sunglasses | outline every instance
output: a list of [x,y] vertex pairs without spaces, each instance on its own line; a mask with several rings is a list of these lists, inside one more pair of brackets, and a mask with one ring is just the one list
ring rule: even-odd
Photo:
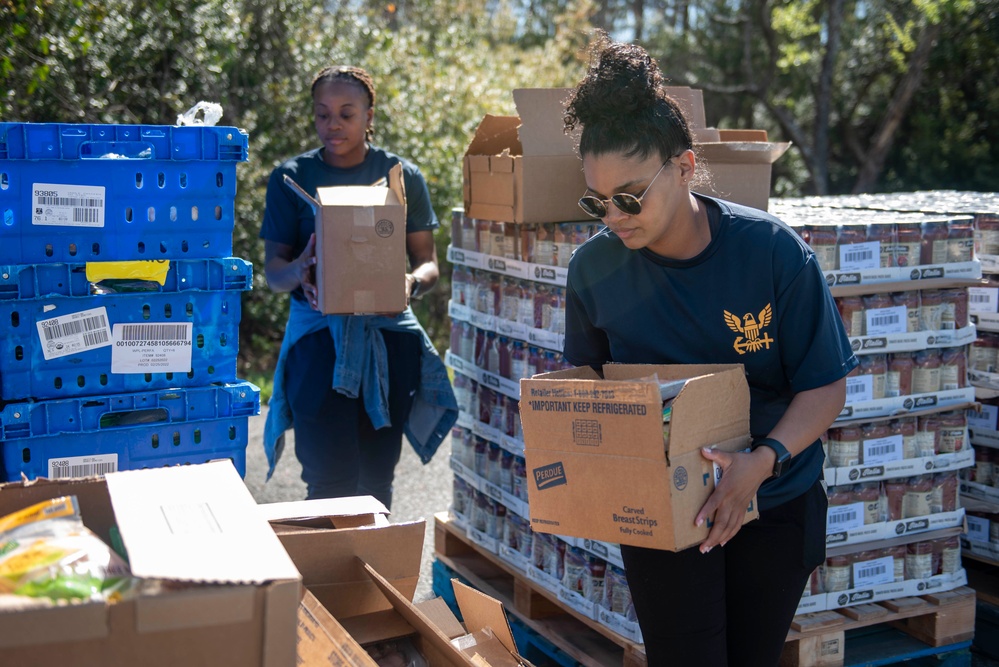
[[642,200],[663,170],[672,161],[674,155],[664,163],[643,192],[638,196],[627,193],[620,193],[613,195],[608,199],[601,199],[591,195],[583,196],[578,200],[578,204],[583,211],[594,218],[605,218],[608,214],[608,202],[613,203],[621,212],[632,216],[640,214],[642,210]]

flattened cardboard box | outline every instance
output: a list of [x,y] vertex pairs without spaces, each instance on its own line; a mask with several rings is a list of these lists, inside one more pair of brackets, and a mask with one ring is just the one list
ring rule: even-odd
[[348,314],[399,313],[406,309],[405,279],[406,263],[406,198],[401,165],[396,164],[388,173],[388,185],[320,187],[314,199],[286,175],[285,180],[313,209],[316,215],[316,280],[320,310],[325,314]]
[[102,478],[0,484],[0,516],[46,499],[67,495],[77,495],[85,524],[110,545],[112,528],[117,524],[134,576],[194,583],[193,587],[157,595],[146,595],[112,604],[88,603],[0,612],[0,664],[48,667],[94,666],[151,667],[199,666],[286,667],[295,661],[296,613],[301,591],[299,574],[271,530],[256,510],[256,505],[230,461],[197,465],[112,473]]
[[[675,551],[694,545],[706,539],[710,527],[694,525],[694,518],[714,488],[713,466],[700,454],[700,447],[715,446],[726,451],[740,451],[750,445],[749,392],[743,365],[638,365],[610,364],[603,367],[603,380],[589,367],[552,372],[521,380],[521,415],[525,445],[531,524],[534,531]],[[664,445],[661,401],[658,382],[689,378],[672,404],[668,451]],[[757,515],[755,499],[746,512],[745,522]]]
[[303,576],[306,592],[299,609],[299,664],[306,666],[345,665],[375,667],[375,663],[362,646],[408,636],[432,666],[463,666],[491,664],[495,667],[522,664],[514,657],[515,645],[500,602],[474,591],[455,590],[470,633],[489,627],[499,642],[485,663],[474,663],[450,642],[466,632],[440,597],[416,604],[412,602],[419,576],[425,530],[424,521],[395,524],[386,524],[387,509],[371,497],[362,497],[332,501],[308,501],[260,506]]
[[503,116],[485,115],[465,153],[463,162],[465,211],[467,216],[480,219],[518,223],[544,223],[577,221],[589,218],[578,208],[577,201],[586,190],[581,161],[576,150],[576,136],[563,133],[563,105],[570,92],[568,88],[520,89],[512,91],[519,116]]

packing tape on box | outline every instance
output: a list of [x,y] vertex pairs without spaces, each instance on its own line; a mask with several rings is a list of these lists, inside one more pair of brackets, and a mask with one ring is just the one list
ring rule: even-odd
[[353,209],[353,218],[355,227],[374,227],[375,222],[374,209],[371,207],[358,207]]

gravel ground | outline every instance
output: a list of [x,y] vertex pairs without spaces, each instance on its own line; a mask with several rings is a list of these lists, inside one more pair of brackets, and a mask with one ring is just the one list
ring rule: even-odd
[[[450,504],[453,476],[449,466],[451,444],[449,436],[443,443],[432,461],[424,467],[408,443],[404,443],[401,461],[396,469],[391,522],[403,522],[424,518],[427,522],[420,580],[416,594],[417,602],[433,597],[431,566],[434,558],[433,515],[448,508]],[[305,499],[306,488],[300,478],[301,468],[294,454],[294,434],[289,431],[286,449],[271,479],[266,481],[267,464],[262,445],[262,436],[267,408],[262,406],[260,416],[250,417],[245,482],[257,503],[279,502]]]

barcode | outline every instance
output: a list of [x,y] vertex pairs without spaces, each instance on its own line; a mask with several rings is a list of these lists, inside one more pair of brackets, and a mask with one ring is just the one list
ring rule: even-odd
[[892,324],[896,324],[900,322],[900,318],[895,314],[890,314],[888,315],[873,316],[870,320],[871,325],[878,326],[882,326]]
[[93,332],[83,334],[83,339],[84,343],[87,347],[91,347],[103,344],[109,342],[109,336],[106,329],[100,329]]
[[37,202],[42,205],[73,207],[95,207],[99,208],[104,206],[104,200],[101,198],[76,198],[48,196],[41,196],[37,198]]
[[101,475],[117,471],[117,466],[115,462],[98,463],[77,465],[56,465],[52,466],[52,478],[55,479]]
[[122,325],[121,338],[124,341],[153,341],[176,340],[185,340],[187,337],[188,329],[187,325],[181,325],[162,324],[158,325]]
[[887,573],[887,569],[884,564],[872,564],[858,568],[855,574],[855,578],[862,579],[870,578],[879,575],[883,575]]
[[869,447],[867,451],[870,456],[882,456],[896,451],[896,447],[894,443],[874,446]]
[[858,251],[845,252],[843,260],[846,262],[853,262],[873,259],[873,252],[869,250],[862,250]]
[[987,303],[991,301],[991,296],[987,294],[983,294],[969,293],[969,299],[971,303]]
[[865,390],[865,385],[860,383],[852,383],[847,385],[846,391],[847,395],[863,393]]
[[95,208],[73,208],[73,221],[77,222],[94,223],[99,222],[99,216],[100,210]]
[[988,530],[988,527],[980,524],[977,522],[973,522],[969,521],[967,526],[968,530],[967,531],[969,535],[985,534]]
[[48,325],[42,323],[42,326],[46,341],[51,341],[56,339],[79,334],[85,332],[91,332],[107,327],[106,317],[102,314],[76,320]]
[[827,517],[830,524],[837,524],[847,522],[852,522],[857,520],[857,515],[856,511],[846,511],[844,512],[839,512],[831,514]]

